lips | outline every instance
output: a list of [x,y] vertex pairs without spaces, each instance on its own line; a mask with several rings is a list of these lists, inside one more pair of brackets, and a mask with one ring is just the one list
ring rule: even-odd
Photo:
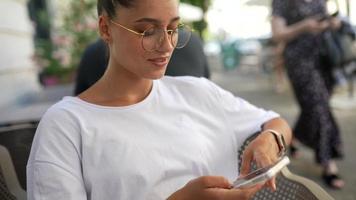
[[169,57],[158,57],[160,58],[156,58],[148,59],[148,61],[155,65],[159,67],[162,67],[167,65],[169,61]]

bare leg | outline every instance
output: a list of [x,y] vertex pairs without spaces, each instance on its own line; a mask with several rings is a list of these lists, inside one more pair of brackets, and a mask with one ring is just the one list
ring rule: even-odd
[[336,163],[335,160],[329,160],[327,163],[323,164],[324,171],[323,174],[323,178],[326,183],[331,187],[335,189],[340,189],[344,187],[345,183],[338,175],[338,168]]

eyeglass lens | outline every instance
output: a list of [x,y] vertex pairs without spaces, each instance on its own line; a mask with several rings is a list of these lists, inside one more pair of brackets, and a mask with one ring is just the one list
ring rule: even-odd
[[152,28],[148,29],[144,32],[144,36],[142,38],[142,45],[145,50],[149,51],[153,51],[157,49],[161,46],[165,39],[167,33],[172,46],[176,48],[183,48],[188,42],[191,36],[191,30],[186,26],[180,26],[175,30],[167,31],[163,29],[157,28]]

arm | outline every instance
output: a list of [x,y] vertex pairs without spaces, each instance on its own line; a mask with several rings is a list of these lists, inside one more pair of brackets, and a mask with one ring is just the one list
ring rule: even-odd
[[[241,170],[241,175],[246,175],[250,170],[250,162],[255,161],[258,166],[263,167],[271,164],[277,162],[278,156],[280,150],[278,144],[274,135],[268,130],[272,130],[281,134],[284,138],[287,146],[291,143],[292,134],[291,129],[285,120],[281,118],[275,118],[268,121],[263,125],[261,132],[258,137],[251,142],[244,152],[242,161]],[[272,181],[267,182],[267,186],[274,190],[276,189],[275,183],[275,179],[270,180]]]
[[243,200],[247,200],[251,198],[257,191],[261,189],[262,185],[257,185],[253,187],[249,188],[241,189],[231,189],[231,184],[224,177],[212,176],[204,176],[195,179],[189,182],[182,188],[171,195],[167,200],[208,200],[206,199],[213,200],[237,200],[235,199]]
[[81,157],[80,150],[80,133],[74,124],[74,120],[68,115],[53,113],[46,113],[38,127],[35,136],[31,149],[29,160],[27,166],[27,195],[29,200],[42,199],[46,199],[69,200],[67,199],[83,200],[87,199],[82,173]]
[[72,172],[60,166],[56,163],[48,163],[44,161],[38,161],[32,162],[27,165],[27,200],[47,199],[68,200],[72,199],[75,200],[87,200],[86,192],[82,178],[77,176]]
[[263,125],[263,129],[261,133],[264,133],[264,129],[265,130],[271,129],[276,131],[282,134],[284,137],[286,144],[289,145],[291,141],[292,135],[291,129],[290,128],[287,122],[282,118],[277,118],[270,120]]
[[327,21],[320,21],[320,16],[316,16],[307,18],[301,21],[291,25],[288,25],[283,17],[277,16],[276,15],[272,17],[271,25],[273,38],[276,42],[287,42],[292,40],[296,38],[300,35],[304,33],[318,34],[328,28],[329,24]]

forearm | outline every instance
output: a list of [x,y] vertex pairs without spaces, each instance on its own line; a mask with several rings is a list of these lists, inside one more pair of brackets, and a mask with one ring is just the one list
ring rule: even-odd
[[297,37],[301,34],[306,32],[307,30],[306,24],[305,24],[303,20],[294,24],[290,25],[286,25],[285,20],[280,17],[274,16],[272,19],[272,30],[273,40],[277,42],[283,42],[287,43],[288,41],[292,40]]
[[[240,173],[243,175],[249,174],[251,167],[251,162],[254,161],[260,167],[264,167],[269,165],[275,162],[284,154],[286,149],[286,145],[290,144],[292,136],[291,130],[289,126],[285,120],[279,117],[272,119],[263,124],[261,132],[247,147],[244,152],[243,155]],[[275,190],[275,185],[271,183],[271,189]],[[284,137],[284,142],[282,141]]]

